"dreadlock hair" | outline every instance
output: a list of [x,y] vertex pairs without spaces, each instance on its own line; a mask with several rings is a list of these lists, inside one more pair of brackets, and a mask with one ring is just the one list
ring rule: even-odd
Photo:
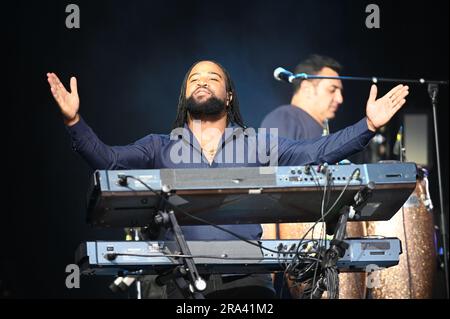
[[[317,55],[319,54],[313,54],[296,66],[295,71],[296,74],[305,73],[313,75],[317,75],[324,67],[328,67],[338,73],[342,72],[342,65],[334,59],[327,56]],[[293,89],[295,94],[299,89],[301,84],[304,80],[300,81],[295,81],[293,85]]]
[[[220,67],[223,72],[225,76],[226,88],[227,93],[231,93],[233,97],[229,104],[227,108],[227,123],[231,122],[245,129],[247,127],[244,123],[240,112],[238,99],[234,84],[228,72],[222,65],[217,62],[211,60],[207,60],[213,63]],[[204,61],[198,61],[190,67],[185,76],[181,87],[178,104],[176,118],[174,123],[173,128],[177,128],[182,127],[187,123],[188,117],[187,105],[186,90],[187,82],[189,75],[194,67],[199,63]]]

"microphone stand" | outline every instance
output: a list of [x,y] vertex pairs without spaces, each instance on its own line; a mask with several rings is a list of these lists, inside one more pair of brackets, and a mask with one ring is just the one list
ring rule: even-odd
[[289,78],[289,82],[293,82],[297,81],[317,79],[329,79],[344,80],[367,81],[371,82],[375,84],[380,82],[403,83],[426,84],[430,85],[431,84],[437,85],[441,84],[444,85],[448,85],[447,81],[426,80],[422,78],[418,80],[410,79],[383,78],[373,77],[365,77],[343,76],[328,76],[312,75],[304,73],[300,73],[298,74],[294,74]]
[[428,91],[431,101],[433,109],[434,133],[435,137],[436,157],[438,173],[438,179],[440,206],[440,212],[441,234],[443,242],[444,263],[444,267],[446,287],[447,299],[449,296],[449,279],[448,256],[448,247],[446,226],[444,209],[443,194],[442,177],[440,159],[439,141],[438,134],[437,109],[438,84],[434,83],[428,83]]

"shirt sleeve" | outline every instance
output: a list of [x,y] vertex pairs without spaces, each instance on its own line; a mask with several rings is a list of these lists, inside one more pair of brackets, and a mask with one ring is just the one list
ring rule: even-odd
[[136,169],[153,168],[154,164],[154,154],[157,154],[160,143],[159,139],[157,135],[149,135],[131,144],[124,146],[110,146],[103,143],[82,118],[78,122],[67,129],[71,137],[73,149],[84,158],[93,169]]
[[365,118],[357,123],[344,129],[330,135],[309,140],[302,140],[298,141],[282,138],[278,138],[278,166],[301,165],[327,163],[334,164],[364,149],[375,134],[375,133],[369,130],[367,124],[367,119]]

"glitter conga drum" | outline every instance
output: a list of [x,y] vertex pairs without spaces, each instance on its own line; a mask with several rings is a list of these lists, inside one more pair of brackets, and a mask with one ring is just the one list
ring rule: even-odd
[[401,240],[403,253],[400,256],[400,260],[398,265],[393,267],[381,270],[374,276],[379,276],[376,281],[377,285],[371,289],[371,294],[373,298],[380,299],[405,299],[432,298],[432,283],[434,274],[436,267],[436,255],[434,241],[434,227],[431,202],[428,195],[428,181],[426,175],[426,171],[422,169],[418,169],[418,181],[414,192],[403,206],[389,221],[373,222],[367,222],[367,235],[378,235],[388,237],[396,237]]

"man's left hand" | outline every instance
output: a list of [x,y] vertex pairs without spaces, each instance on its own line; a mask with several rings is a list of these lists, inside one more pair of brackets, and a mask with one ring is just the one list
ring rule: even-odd
[[372,85],[369,98],[367,104],[366,111],[368,128],[372,131],[375,131],[379,128],[385,125],[394,115],[406,102],[405,98],[409,93],[409,86],[399,85],[397,86],[390,91],[384,96],[376,100],[377,94],[377,85]]

